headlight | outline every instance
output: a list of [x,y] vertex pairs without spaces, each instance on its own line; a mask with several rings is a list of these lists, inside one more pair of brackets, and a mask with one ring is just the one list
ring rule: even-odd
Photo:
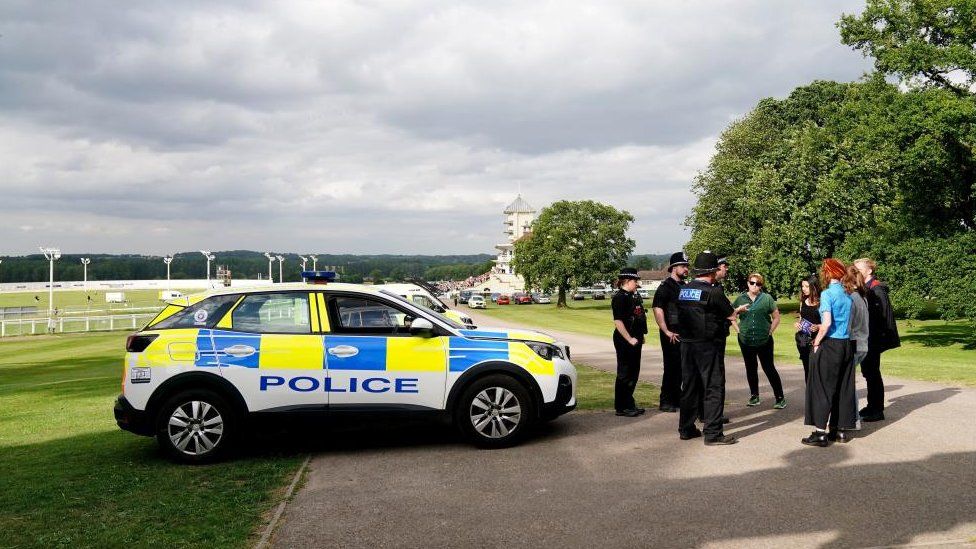
[[554,356],[562,359],[566,359],[562,351],[558,346],[546,343],[538,342],[525,342],[537,355],[546,360],[553,360]]

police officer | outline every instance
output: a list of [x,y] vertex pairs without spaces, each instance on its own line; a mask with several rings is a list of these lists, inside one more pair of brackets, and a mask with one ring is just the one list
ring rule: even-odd
[[684,285],[684,277],[688,275],[689,267],[688,259],[684,252],[676,252],[671,255],[668,269],[669,275],[656,289],[652,304],[655,320],[659,328],[663,359],[663,375],[659,409],[664,412],[677,412],[680,404],[681,390],[681,363],[679,327],[677,305],[679,291]]
[[[704,435],[705,445],[725,445],[737,443],[736,439],[723,433],[725,378],[723,355],[717,343],[720,337],[723,350],[725,342],[720,334],[727,333],[727,325],[744,306],[735,310],[722,290],[720,285],[716,285],[716,273],[719,269],[718,258],[712,252],[701,252],[696,258],[694,264],[695,279],[680,289],[678,300],[679,323],[681,328],[682,394],[680,405],[679,436],[684,441]],[[703,394],[703,430],[699,431],[695,424]]]
[[646,315],[640,295],[636,293],[639,277],[635,268],[623,268],[618,276],[618,290],[612,299],[611,305],[615,328],[613,338],[617,361],[617,375],[615,385],[615,407],[617,416],[634,417],[644,414],[645,410],[637,406],[633,397],[640,370],[641,351],[647,329]]

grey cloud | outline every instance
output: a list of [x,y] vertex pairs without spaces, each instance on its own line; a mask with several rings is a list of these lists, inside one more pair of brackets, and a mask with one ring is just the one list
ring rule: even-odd
[[0,146],[0,252],[30,253],[41,240],[91,251],[165,251],[203,246],[214,248],[324,249],[337,252],[489,252],[501,237],[500,211],[521,184],[527,200],[540,207],[559,199],[595,199],[628,209],[638,218],[632,230],[640,251],[670,250],[687,238],[681,223],[694,202],[689,187],[696,171],[705,167],[718,131],[761,99],[819,78],[854,79],[868,66],[861,56],[839,45],[833,23],[847,2],[612,3],[441,2],[189,2],[158,3],[70,2],[7,2],[0,6]]

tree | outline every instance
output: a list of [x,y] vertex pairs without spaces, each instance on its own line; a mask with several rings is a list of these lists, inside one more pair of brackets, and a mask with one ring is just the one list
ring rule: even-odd
[[514,270],[525,278],[527,287],[538,286],[544,291],[558,290],[557,307],[566,307],[566,292],[572,285],[610,279],[626,262],[636,243],[625,235],[634,218],[630,213],[592,201],[559,201],[543,209],[532,226],[532,232],[516,242],[513,263]]
[[976,51],[973,46],[976,42],[976,0],[868,0],[866,8],[860,15],[845,14],[838,23],[842,42],[874,58],[876,70],[885,75],[894,75],[910,86],[937,86],[965,96],[976,82]]
[[[766,99],[744,118],[733,123],[722,135],[707,169],[699,175],[693,188],[700,198],[687,221],[693,232],[687,251],[692,254],[707,248],[728,254],[732,260],[729,286],[739,286],[750,271],[762,272],[773,295],[794,294],[800,277],[815,271],[822,257],[835,256],[848,260],[867,255],[882,261],[878,274],[892,283],[894,304],[909,315],[921,313],[923,303],[933,305],[947,318],[972,314],[942,290],[968,277],[966,259],[976,225],[976,169],[970,144],[976,141],[976,105],[973,98],[934,88],[902,91],[877,76],[860,83],[817,82],[797,89],[784,100]],[[939,269],[919,268],[939,256],[939,250],[954,250],[948,259],[938,259]]]

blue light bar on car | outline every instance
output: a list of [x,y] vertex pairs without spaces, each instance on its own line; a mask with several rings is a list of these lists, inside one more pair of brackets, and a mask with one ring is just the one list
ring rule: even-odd
[[331,271],[303,271],[302,276],[308,283],[315,284],[324,284],[337,281],[339,277],[338,273]]

